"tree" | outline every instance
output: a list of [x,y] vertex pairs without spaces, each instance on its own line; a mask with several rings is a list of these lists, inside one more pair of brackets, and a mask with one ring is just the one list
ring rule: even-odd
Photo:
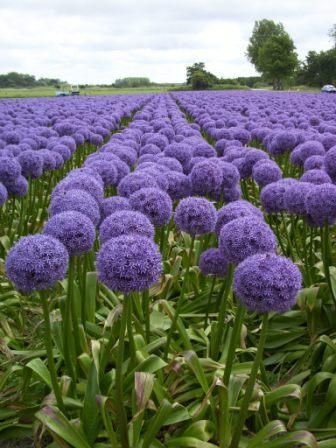
[[258,63],[265,79],[271,81],[275,90],[281,90],[283,87],[283,80],[294,74],[294,71],[298,64],[298,60],[294,44],[292,40],[286,32],[284,35],[270,37],[262,46],[259,51]]
[[282,23],[275,23],[273,20],[263,19],[259,21],[255,21],[254,27],[249,42],[247,49],[247,56],[249,60],[256,68],[257,72],[262,72],[259,62],[259,52],[261,48],[270,37],[275,36],[282,36],[285,32]]
[[200,90],[209,88],[211,85],[211,81],[208,75],[205,71],[199,70],[192,72],[191,81],[192,89],[196,90]]
[[187,66],[186,73],[187,71],[187,85],[189,85],[193,82],[191,81],[193,73],[197,71],[205,71],[205,63],[201,62],[194,63],[194,64],[190,66]]
[[326,84],[333,84],[336,80],[336,48],[320,52],[312,51],[309,52],[298,73],[298,78],[303,84],[307,84],[313,86],[317,86],[321,87]]

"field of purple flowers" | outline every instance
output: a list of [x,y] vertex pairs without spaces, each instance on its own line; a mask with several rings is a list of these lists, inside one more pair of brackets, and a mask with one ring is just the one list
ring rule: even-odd
[[199,92],[146,95],[52,99],[4,100],[0,106],[0,440],[32,439],[35,447],[114,448],[262,448],[336,447],[336,267],[335,263],[336,183],[336,98],[328,95],[260,92]]

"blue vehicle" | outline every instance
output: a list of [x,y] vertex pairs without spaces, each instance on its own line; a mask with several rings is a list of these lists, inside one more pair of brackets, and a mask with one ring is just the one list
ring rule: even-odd
[[321,92],[324,93],[336,93],[336,88],[332,85],[326,85],[322,87]]

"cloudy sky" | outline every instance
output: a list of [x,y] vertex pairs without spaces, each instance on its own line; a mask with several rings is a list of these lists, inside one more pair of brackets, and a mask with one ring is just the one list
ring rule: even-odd
[[254,67],[246,60],[245,51],[255,20],[267,18],[282,22],[294,40],[300,57],[304,58],[309,49],[321,50],[330,48],[331,44],[327,34],[329,29],[335,21],[334,6],[331,0],[195,0],[0,0],[0,73],[15,71],[33,74],[38,77],[56,77],[75,83],[112,83],[116,78],[128,76],[146,76],[157,82],[183,82],[185,78],[185,66],[197,61],[204,61],[208,69],[217,75],[225,77],[255,75]]

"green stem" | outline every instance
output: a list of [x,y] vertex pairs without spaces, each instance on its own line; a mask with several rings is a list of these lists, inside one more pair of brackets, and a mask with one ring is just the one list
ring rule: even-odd
[[329,229],[329,225],[327,221],[324,226],[325,227],[321,227],[321,232],[322,254],[322,258],[323,262],[324,272],[327,282],[330,294],[334,303],[334,304],[336,308],[336,299],[332,284],[330,272],[330,244]]
[[220,410],[219,421],[219,430],[220,448],[227,448],[229,443],[230,437],[229,404],[229,399],[228,394],[230,378],[232,370],[235,352],[241,331],[242,324],[245,313],[245,308],[239,304],[237,311],[229,345],[223,378],[223,388],[219,396],[219,406]]
[[150,310],[149,291],[147,290],[146,289],[143,293],[143,309],[145,324],[146,342],[149,343],[150,341]]
[[185,292],[188,282],[190,268],[193,251],[195,236],[192,236],[190,245],[189,252],[187,259],[187,263],[185,275],[183,281],[181,290],[180,295],[178,299],[174,315],[170,329],[168,334],[167,339],[164,355],[164,359],[168,359],[168,353],[173,333],[174,333],[180,312],[184,299]]
[[241,407],[236,426],[235,425],[233,436],[231,443],[230,448],[238,448],[240,440],[243,430],[245,421],[248,413],[248,409],[253,392],[259,368],[261,364],[262,360],[265,342],[266,340],[268,324],[268,313],[265,313],[263,316],[261,333],[256,355],[251,371],[243,401]]
[[48,302],[48,297],[46,291],[41,291],[40,294],[43,310],[44,319],[45,325],[45,343],[47,355],[49,369],[52,387],[56,398],[57,404],[59,408],[62,412],[65,412],[64,404],[63,401],[60,387],[58,383],[57,376],[53,354],[52,345],[51,329]]
[[216,276],[213,276],[211,283],[206,309],[206,311],[204,321],[204,329],[206,329],[207,325],[208,318],[209,314],[209,309],[211,304],[211,300],[214,288],[216,281]]
[[129,309],[131,297],[125,296],[124,298],[122,314],[121,316],[120,333],[116,366],[116,378],[115,380],[116,396],[117,416],[118,420],[120,433],[121,443],[122,448],[129,448],[129,444],[127,422],[127,417],[126,410],[124,405],[123,384],[123,369],[124,353],[125,335],[128,317],[129,313]]

